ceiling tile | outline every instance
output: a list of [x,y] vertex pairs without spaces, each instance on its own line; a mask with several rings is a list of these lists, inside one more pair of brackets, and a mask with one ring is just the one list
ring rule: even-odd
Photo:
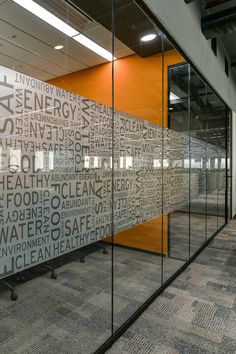
[[78,70],[85,69],[88,65],[84,65],[77,60],[62,52],[56,50],[51,46],[41,41],[22,31],[17,29],[9,24],[5,23],[4,21],[0,20],[0,36],[14,44],[32,52],[35,54],[40,56],[46,59],[50,57],[50,61],[55,63],[63,67],[71,72]]
[[34,37],[46,42],[53,46],[57,43],[64,40],[67,36],[57,30],[53,27],[27,11],[20,6],[11,1],[8,1],[2,5],[1,4],[0,18],[9,23],[13,25]]
[[0,64],[9,68],[17,71],[44,81],[50,80],[50,79],[54,78],[54,76],[50,74],[38,69],[39,68],[34,67],[13,58],[11,58],[2,54],[0,54]]
[[[69,37],[61,33],[57,30],[37,17],[27,11],[10,0],[3,2],[0,0],[1,7],[0,16],[0,53],[2,54],[0,64],[17,67],[17,64],[22,66],[22,71],[41,79],[49,79],[53,77],[57,77],[98,65],[103,63],[107,63],[107,60],[98,55]],[[98,23],[90,23],[84,34],[111,52],[112,42],[111,33]],[[134,54],[131,50],[119,40],[115,39],[116,57],[120,57]],[[61,44],[65,47],[59,51],[55,50],[53,46]]]

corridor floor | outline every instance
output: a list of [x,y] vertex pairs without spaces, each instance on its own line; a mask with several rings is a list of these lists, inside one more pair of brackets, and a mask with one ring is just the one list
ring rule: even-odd
[[142,315],[106,353],[113,354],[218,354],[236,354],[236,221],[231,221],[215,238],[210,244],[197,258],[171,285]]

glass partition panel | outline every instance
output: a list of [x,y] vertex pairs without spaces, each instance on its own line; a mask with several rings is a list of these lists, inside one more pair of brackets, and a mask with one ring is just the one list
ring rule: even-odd
[[227,221],[232,218],[232,111],[230,111],[227,106],[226,108],[227,120],[227,135],[226,133],[227,139],[227,187],[227,214]]
[[227,195],[226,186],[226,180],[227,176],[226,171],[227,165],[226,167],[228,161],[226,161],[227,157],[226,149],[227,139],[227,120],[228,120],[226,107],[224,103],[223,103],[219,97],[215,97],[215,102],[214,106],[217,118],[217,133],[216,138],[218,150],[218,179],[217,183],[218,195],[218,229],[222,227],[225,224],[226,220],[227,207],[226,200]]
[[[168,214],[168,255],[164,256],[163,267],[164,280],[166,280],[176,271],[189,259],[189,182],[189,122],[189,65],[183,62],[183,58],[179,57],[180,64],[174,64],[168,67],[168,130],[166,130],[166,138],[164,141],[164,156],[163,165],[164,187],[164,195],[168,194],[170,189],[170,199],[165,207],[164,213]],[[165,62],[171,61],[172,51],[166,51],[164,55]]]
[[163,88],[163,57],[162,53],[163,43],[163,34],[148,18],[133,1],[114,2],[115,36],[128,45],[130,49],[129,55],[114,61],[114,107],[115,111],[114,190],[114,218],[115,234],[113,238],[114,270],[113,276],[114,280],[114,330],[124,323],[160,286],[162,281],[162,253],[167,253],[167,235],[168,219],[162,216],[162,152]]
[[207,134],[208,138],[207,153],[207,238],[211,237],[218,229],[218,156],[219,152],[218,145],[218,118],[216,108],[217,100],[216,96],[212,90],[208,86],[207,91]]
[[206,191],[206,171],[207,149],[206,137],[204,133],[206,118],[206,85],[191,68],[190,83],[190,107],[189,126],[190,148],[190,256],[193,255],[206,240],[206,208],[207,204]]
[[[109,244],[104,245],[100,241],[111,234],[111,189],[112,181],[111,168],[112,144],[112,88],[111,84],[112,66],[112,34],[99,21],[99,16],[83,8],[83,1],[77,1],[73,6],[60,1],[1,1],[0,12],[1,43],[0,50],[0,68],[1,194],[1,249],[0,276],[15,285],[18,284],[18,301],[14,303],[8,301],[8,293],[3,290],[0,295],[0,311],[14,319],[14,326],[17,330],[12,330],[12,321],[5,321],[6,340],[1,341],[1,352],[10,353],[16,345],[25,353],[92,353],[111,335],[112,327],[111,304],[112,296],[111,275],[112,255]],[[108,0],[105,4],[110,22],[112,2]],[[52,280],[47,272],[52,269]],[[120,49],[125,51],[126,47],[121,45]],[[91,6],[95,2],[87,1]]]

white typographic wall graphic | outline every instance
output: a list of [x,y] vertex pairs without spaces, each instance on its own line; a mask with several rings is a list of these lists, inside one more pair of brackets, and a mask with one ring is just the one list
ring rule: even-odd
[[[171,212],[185,206],[189,201],[189,182],[191,186],[191,199],[196,198],[200,192],[198,169],[203,169],[207,162],[201,160],[207,147],[209,156],[216,160],[218,155],[214,146],[190,138],[152,123],[118,111],[80,96],[6,68],[0,66],[0,278],[13,274],[104,238],[112,234],[112,220],[114,220],[114,233],[126,230],[162,214]],[[194,146],[196,169],[193,173],[189,174],[190,161],[188,148],[190,143]],[[216,188],[216,182],[211,178],[211,189]],[[112,202],[114,215],[112,219]]]

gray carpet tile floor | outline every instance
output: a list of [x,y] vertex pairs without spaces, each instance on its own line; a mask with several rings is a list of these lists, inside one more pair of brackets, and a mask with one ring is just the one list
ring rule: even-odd
[[[110,246],[106,245],[109,252],[107,256],[98,249],[88,254],[85,263],[80,263],[79,257],[69,255],[61,267],[56,269],[58,276],[57,280],[52,280],[49,273],[44,273],[17,286],[18,300],[13,303],[9,298],[9,292],[0,287],[0,354],[92,354],[111,334],[111,307],[112,281],[111,277],[112,261]],[[136,321],[137,330],[128,330],[112,349],[116,353],[189,353],[188,328],[189,322],[193,329],[193,343],[197,343],[197,338],[212,328],[222,331],[226,322],[224,296],[216,310],[211,295],[220,297],[222,281],[226,279],[230,284],[229,298],[233,296],[236,285],[232,280],[231,270],[234,266],[235,259],[230,257],[230,251],[234,245],[233,229],[236,225],[225,228],[223,234],[218,235],[216,240],[197,260],[198,267],[196,271],[191,267],[153,305],[153,310],[148,310],[144,317],[145,322],[139,326],[140,321]],[[189,220],[185,213],[174,213],[170,225],[170,237],[172,257],[161,258],[160,256],[119,247],[114,247],[114,330],[119,327],[154,293],[161,284],[163,263],[163,279],[166,280],[180,268],[187,257],[188,243],[187,233]],[[199,240],[199,233],[192,232],[191,242],[197,249],[205,239]],[[199,227],[201,215],[191,214],[191,223],[193,230]],[[198,287],[202,281],[207,278],[206,288],[208,292],[204,295]],[[220,271],[217,266],[227,267],[227,278],[224,273],[218,282],[217,278]],[[220,344],[229,343],[233,346],[234,338],[227,334]],[[204,314],[213,313],[211,322],[200,318],[201,310]],[[228,308],[228,319],[233,332],[233,315]],[[210,310],[204,305],[211,301]],[[217,323],[218,316],[223,323]],[[187,252],[183,257],[184,246]],[[186,309],[185,300],[189,305]],[[164,341],[168,336],[170,341]],[[177,317],[178,323],[173,322]],[[199,350],[207,347],[203,345]],[[191,351],[195,346],[191,345]]]
[[182,274],[154,302],[106,353],[112,354],[207,354],[236,354],[236,221],[233,220],[220,232],[210,244]]
[[[18,299],[15,303],[9,299],[9,291],[1,290],[0,295],[0,354],[89,354],[94,352],[104,341],[110,337],[112,329],[111,320],[111,294],[112,290],[111,275],[111,248],[107,246],[109,254],[104,255],[100,249],[86,255],[85,263],[80,263],[79,256],[56,269],[58,276],[56,280],[52,280],[49,273],[45,273],[21,284],[17,288]],[[145,253],[115,246],[114,251],[114,329],[120,327],[154,292],[161,285],[161,256]],[[169,259],[166,268],[167,274],[173,274],[178,267],[182,265],[182,262],[174,259]]]
[[190,234],[190,254],[193,255],[206,240],[212,236],[225,222],[224,214],[225,210],[224,191],[219,191],[218,193],[214,192],[208,194],[204,193],[200,194],[199,197],[191,201],[190,205],[187,205],[182,209],[169,214],[169,256],[178,259],[187,260],[189,255],[189,232]]

